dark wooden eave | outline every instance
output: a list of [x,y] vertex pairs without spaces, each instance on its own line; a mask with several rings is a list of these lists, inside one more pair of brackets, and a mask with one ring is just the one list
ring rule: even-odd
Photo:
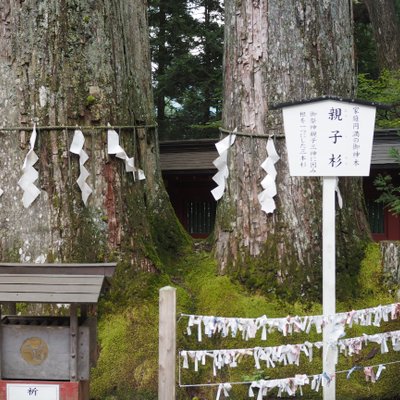
[[68,275],[72,274],[77,275],[101,275],[107,277],[111,277],[115,271],[116,263],[45,263],[41,264],[27,263],[0,263],[0,275],[12,273],[17,274],[53,274]]
[[213,162],[218,155],[215,147],[216,139],[202,139],[198,140],[172,141],[160,142],[160,157],[161,169],[164,175],[172,173],[190,173],[194,172],[199,173],[212,173],[216,170]]
[[[212,162],[219,156],[215,147],[216,139],[208,139],[206,140],[198,140],[176,141],[164,142],[160,143],[160,150],[161,168],[164,175],[175,174],[188,174],[215,173],[216,169]],[[375,168],[394,168],[399,166],[390,154],[391,149],[396,149],[400,151],[400,129],[377,129],[374,133],[373,146],[371,158],[371,167]]]

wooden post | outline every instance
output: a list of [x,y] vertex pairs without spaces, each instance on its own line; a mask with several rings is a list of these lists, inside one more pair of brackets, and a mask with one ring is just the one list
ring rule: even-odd
[[70,381],[78,381],[78,307],[76,303],[72,303],[70,306]]
[[175,366],[176,364],[176,289],[172,287],[168,286],[160,289],[159,294],[159,366],[158,389],[158,400],[174,400],[175,396],[176,376],[175,378],[176,370]]
[[0,304],[0,381],[2,378],[2,367],[1,369],[3,356],[2,351],[2,343],[3,337],[2,339],[3,334],[3,330],[2,319],[3,317],[2,312],[2,308],[3,306],[4,305]]
[[[323,177],[323,239],[322,237],[323,244],[323,315],[326,317],[334,315],[336,311],[336,257],[335,234],[335,194],[337,182],[337,177]],[[333,324],[329,323],[323,326],[323,371],[332,376],[335,372],[335,358],[332,350],[329,350],[329,343],[333,328]],[[329,385],[323,388],[323,400],[335,400],[336,395],[335,377]]]

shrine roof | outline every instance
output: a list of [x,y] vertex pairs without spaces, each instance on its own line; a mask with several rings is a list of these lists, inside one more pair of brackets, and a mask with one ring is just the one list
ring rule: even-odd
[[107,277],[111,276],[115,268],[116,263],[98,264],[31,264],[9,263],[0,263],[0,302],[31,303],[66,303],[93,304],[98,302],[100,294],[108,285]]

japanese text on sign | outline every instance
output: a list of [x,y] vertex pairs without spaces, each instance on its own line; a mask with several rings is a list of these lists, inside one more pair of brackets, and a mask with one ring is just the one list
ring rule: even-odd
[[288,150],[290,174],[294,176],[365,176],[369,175],[372,147],[375,113],[375,107],[346,102],[331,100],[322,100],[320,101],[290,106],[283,109],[286,140]]
[[7,384],[7,400],[59,400],[59,385],[47,384],[21,384],[17,383],[15,384]]

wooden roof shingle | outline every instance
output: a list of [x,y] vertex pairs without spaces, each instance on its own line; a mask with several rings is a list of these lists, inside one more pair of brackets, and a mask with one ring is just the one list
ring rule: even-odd
[[[219,156],[215,147],[216,139],[209,139],[207,140],[197,140],[175,141],[165,142],[160,144],[160,153],[161,169],[163,173],[182,172],[208,172],[212,173],[216,171],[213,161]],[[380,130],[376,130],[374,134],[373,146],[371,158],[371,165],[375,166],[396,165],[395,161],[390,155],[390,150],[394,148],[400,151],[400,139],[399,130],[395,129],[384,129]]]
[[43,303],[65,303],[94,304],[98,302],[100,294],[107,284],[107,278],[113,274],[116,264],[112,263],[86,264],[31,264],[9,263],[0,263],[0,302]]

